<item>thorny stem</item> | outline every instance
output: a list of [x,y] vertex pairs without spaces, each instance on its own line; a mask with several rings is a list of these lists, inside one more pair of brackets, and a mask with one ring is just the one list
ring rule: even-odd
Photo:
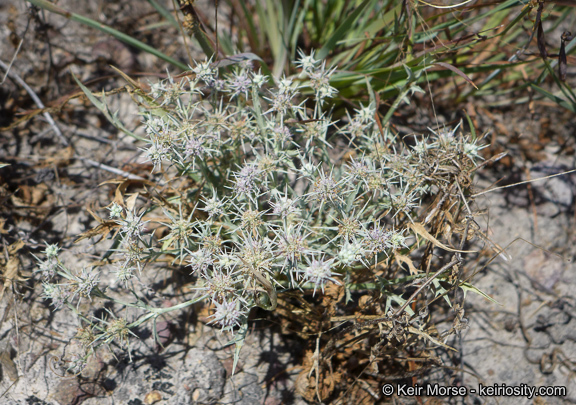
[[110,297],[98,289],[94,289],[94,296],[112,301],[124,306],[142,309],[149,311],[150,312],[136,321],[128,325],[129,328],[137,327],[151,318],[160,316],[161,314],[185,308],[203,300],[208,297],[208,295],[204,295],[198,298],[195,298],[170,307],[160,308],[152,307],[148,305],[144,304],[144,302],[139,299],[136,303],[130,303]]
[[252,270],[252,274],[263,287],[268,294],[268,296],[270,303],[269,305],[257,300],[257,305],[266,310],[271,311],[275,310],[277,306],[277,293],[275,287],[271,284],[269,280],[256,269],[251,265],[248,264],[244,259],[240,258],[244,265]]
[[[466,239],[467,240],[470,227],[470,216],[466,216],[466,225],[462,238],[460,245],[460,250],[463,250]],[[453,285],[458,286],[459,286],[462,275],[462,268],[459,268],[455,284]],[[462,258],[459,252],[454,256],[460,261],[462,261]],[[467,207],[469,210],[468,206]],[[463,302],[463,297],[462,300]]]
[[446,270],[459,263],[460,259],[455,255],[453,259],[439,270],[435,273],[418,288],[410,297],[398,310],[392,317],[399,317],[415,297],[425,288],[432,283],[435,278],[436,278]]

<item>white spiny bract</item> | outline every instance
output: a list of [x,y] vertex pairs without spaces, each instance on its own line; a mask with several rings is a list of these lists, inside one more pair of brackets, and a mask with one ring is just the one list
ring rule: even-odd
[[46,248],[43,253],[45,254],[47,259],[54,259],[58,257],[58,252],[59,254],[60,248],[55,244],[46,244]]
[[224,214],[224,210],[226,205],[226,203],[218,198],[215,190],[212,190],[212,197],[210,198],[203,197],[204,208],[203,206],[202,210],[208,214],[208,219],[217,219],[220,215]]
[[231,93],[231,98],[237,97],[242,95],[247,98],[252,85],[252,80],[249,76],[248,72],[244,70],[240,70],[233,73],[226,81],[227,91]]
[[484,149],[485,148],[490,145],[485,145],[481,146],[478,144],[478,140],[474,140],[474,141],[463,143],[463,152],[473,160],[476,159],[483,159],[479,154],[480,150]]
[[320,61],[314,58],[314,51],[312,51],[310,55],[306,55],[300,50],[299,49],[299,53],[300,59],[295,62],[295,66],[299,68],[303,75],[308,74],[309,75],[314,72],[316,68]]
[[215,299],[214,303],[216,307],[215,313],[211,315],[214,319],[208,323],[218,323],[221,327],[223,331],[228,331],[241,324],[242,320],[246,315],[245,311],[242,307],[241,301],[237,300],[232,300],[230,301],[224,300],[220,302]]
[[191,71],[196,74],[196,80],[199,82],[203,82],[208,85],[212,85],[216,79],[218,73],[217,69],[212,66],[212,60],[206,60],[203,62],[196,62],[196,67],[192,68]]
[[127,210],[125,218],[116,221],[121,227],[121,232],[126,240],[135,240],[140,239],[145,228],[145,226],[148,221],[142,221],[143,216],[144,214],[137,215],[134,211]]
[[345,266],[349,266],[363,259],[366,252],[362,246],[361,242],[357,240],[353,240],[352,242],[346,240],[340,247],[337,257],[340,263]]
[[360,123],[365,124],[369,124],[374,122],[374,120],[375,110],[372,105],[365,107],[361,105],[361,108],[356,110],[356,115],[355,119],[357,119]]
[[201,248],[196,251],[192,252],[189,251],[188,259],[189,265],[192,270],[192,273],[196,273],[205,272],[208,268],[214,264],[213,258],[211,253],[205,249]]
[[308,266],[307,266],[301,271],[303,274],[303,281],[311,283],[314,285],[313,296],[319,287],[324,294],[325,285],[330,282],[340,285],[341,283],[333,277],[338,274],[333,272],[331,268],[335,259],[325,260],[312,258]]
[[296,216],[300,214],[300,210],[297,206],[297,199],[292,199],[282,195],[277,189],[277,196],[275,197],[275,201],[271,201],[270,204],[273,209],[272,213],[284,219],[289,217]]
[[59,309],[68,302],[68,300],[71,294],[65,285],[56,284],[50,283],[43,283],[43,290],[44,288],[43,296],[45,299],[49,299],[55,310]]
[[[209,60],[197,63],[188,77],[167,79],[153,85],[140,105],[147,142],[141,160],[152,162],[151,186],[132,204],[110,204],[108,224],[116,224],[111,259],[112,289],[125,288],[135,295],[144,286],[140,279],[159,259],[170,272],[175,265],[191,274],[195,284],[190,290],[214,307],[211,323],[218,323],[223,330],[233,332],[246,324],[250,310],[258,305],[266,309],[275,307],[276,291],[301,290],[322,294],[330,284],[349,290],[354,274],[369,274],[370,263],[394,262],[390,258],[412,245],[407,226],[414,218],[428,191],[446,186],[454,178],[454,159],[464,159],[465,166],[473,168],[482,146],[454,129],[437,130],[426,137],[415,136],[409,148],[395,138],[387,126],[376,125],[377,105],[360,105],[337,122],[332,120],[329,102],[339,96],[329,80],[339,71],[313,56],[300,53],[299,73],[274,80],[245,66],[234,66],[226,73]],[[94,270],[73,273],[60,264],[57,245],[47,245],[38,269],[44,283],[44,294],[56,309],[73,304],[80,296],[103,296],[102,282]],[[126,320],[114,318],[95,339],[96,343],[128,338]],[[303,100],[300,91],[312,94],[312,100]],[[263,304],[262,295],[268,295],[272,305]]]

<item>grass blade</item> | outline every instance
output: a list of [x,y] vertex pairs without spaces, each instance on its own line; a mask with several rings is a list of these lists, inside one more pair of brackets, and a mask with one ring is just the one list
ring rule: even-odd
[[565,100],[532,83],[531,82],[530,87],[539,93],[563,107],[574,113],[576,113],[576,105]]
[[172,14],[162,5],[155,0],[147,0],[149,4],[157,10],[159,14],[163,16],[174,28],[178,29],[179,27],[178,23]]
[[370,3],[370,0],[365,0],[348,16],[342,24],[328,39],[324,45],[320,50],[317,55],[317,59],[323,59],[327,57],[329,53],[333,50],[337,43],[339,41],[350,31],[354,23]]

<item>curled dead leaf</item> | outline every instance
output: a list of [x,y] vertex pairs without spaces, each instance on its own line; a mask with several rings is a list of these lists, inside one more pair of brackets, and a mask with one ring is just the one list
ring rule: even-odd
[[126,198],[126,206],[129,211],[134,211],[135,206],[139,193],[135,193],[130,196],[131,197]]
[[2,290],[0,293],[0,299],[1,301],[7,288],[13,291],[15,290],[15,286],[17,282],[26,281],[26,278],[19,276],[20,262],[18,256],[13,256],[8,259],[5,266],[3,266],[2,277],[3,283]]
[[6,219],[4,218],[0,218],[0,234],[8,234],[9,232],[9,230],[5,228],[6,223]]
[[8,253],[9,255],[13,255],[25,246],[25,242],[22,240],[18,240],[10,245],[8,248]]
[[417,269],[414,265],[411,259],[407,256],[402,255],[398,253],[397,252],[394,256],[398,265],[401,266],[404,262],[404,264],[408,265],[410,272],[411,275],[415,275],[419,273]]
[[68,146],[54,154],[53,157],[47,158],[43,163],[43,167],[48,167],[53,166],[62,167],[69,166],[70,162],[74,155],[74,150],[72,146]]

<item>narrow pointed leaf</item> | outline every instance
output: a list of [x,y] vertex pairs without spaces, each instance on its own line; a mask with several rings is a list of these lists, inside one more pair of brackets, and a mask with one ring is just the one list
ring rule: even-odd
[[469,76],[468,76],[463,72],[459,69],[452,65],[444,62],[436,62],[435,65],[441,66],[452,71],[461,77],[474,87],[477,91],[479,89],[478,88],[470,78]]
[[317,55],[317,59],[325,59],[328,55],[336,46],[337,42],[344,38],[346,34],[350,32],[352,26],[369,4],[372,0],[365,0],[345,19],[341,26],[336,29],[336,30],[331,36],[320,50]]

